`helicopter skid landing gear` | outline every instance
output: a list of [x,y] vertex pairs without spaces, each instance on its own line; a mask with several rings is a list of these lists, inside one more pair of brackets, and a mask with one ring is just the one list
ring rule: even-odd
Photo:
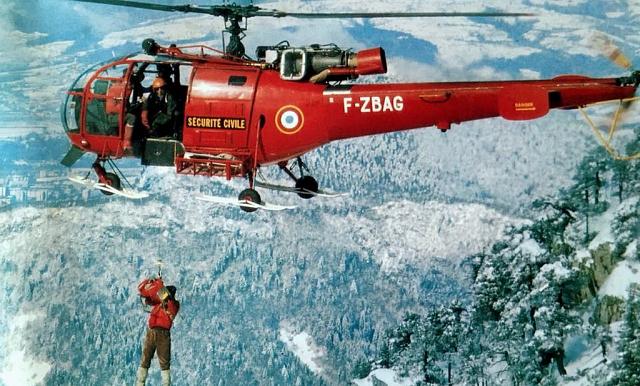
[[255,170],[247,174],[250,187],[244,190],[239,194],[237,199],[229,197],[224,197],[199,194],[194,197],[198,200],[226,206],[233,206],[238,207],[245,212],[249,213],[257,211],[259,209],[270,211],[279,211],[296,208],[295,206],[275,205],[262,201],[259,193],[253,188],[256,186],[254,178]]
[[[139,199],[148,197],[148,193],[144,192],[138,192],[130,189],[122,188],[122,181],[123,179],[130,188],[131,185],[119,170],[113,162],[109,159],[98,158],[93,164],[92,167],[98,177],[98,181],[92,181],[89,177],[89,172],[85,177],[72,176],[68,179],[75,183],[91,189],[98,189],[103,194],[109,196],[114,195],[118,195],[133,199]],[[107,172],[102,164],[107,161],[113,169],[113,172]]]
[[320,190],[319,185],[316,179],[309,175],[305,175],[304,171],[309,171],[305,163],[298,157],[294,165],[297,164],[299,168],[301,177],[298,178],[287,166],[287,161],[283,162],[277,165],[295,182],[295,187],[284,186],[268,183],[263,181],[255,180],[255,186],[277,191],[296,193],[300,197],[304,199],[309,199],[317,196],[329,198],[334,198],[348,195],[348,193],[338,193]]
[[295,163],[298,165],[300,173],[300,178],[296,177],[292,171],[287,167],[286,163],[280,163],[279,165],[280,169],[284,171],[289,177],[295,181],[295,189],[298,196],[304,199],[310,199],[316,196],[319,191],[319,186],[317,180],[313,177],[309,175],[304,174],[305,169],[308,173],[309,172],[308,168],[299,156]]
[[246,189],[239,195],[238,199],[227,197],[214,196],[199,194],[194,197],[198,200],[208,202],[220,205],[239,207],[246,212],[253,212],[259,209],[270,211],[281,211],[291,209],[295,209],[295,206],[288,206],[271,204],[263,202],[259,199],[259,196],[255,190],[251,189]]

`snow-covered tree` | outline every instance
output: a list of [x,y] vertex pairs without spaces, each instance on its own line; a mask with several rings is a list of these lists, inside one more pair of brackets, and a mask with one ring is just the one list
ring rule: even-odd
[[614,376],[609,384],[612,386],[635,386],[640,385],[640,286],[636,285],[630,290],[624,317],[624,322],[621,335],[618,358],[614,365],[615,371]]
[[615,256],[618,257],[624,253],[629,244],[640,237],[640,216],[638,215],[640,212],[640,198],[634,197],[624,201],[617,209],[612,224],[612,229],[616,237],[616,243],[614,251]]

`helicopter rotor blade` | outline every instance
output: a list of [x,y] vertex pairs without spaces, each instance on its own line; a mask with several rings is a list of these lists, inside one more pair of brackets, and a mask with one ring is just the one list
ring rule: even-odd
[[[610,36],[600,31],[594,31],[589,38],[589,42],[590,46],[608,58],[613,63],[624,70],[631,71],[632,73],[629,78],[629,83],[636,83],[637,81],[638,72],[633,70],[633,63],[617,44],[613,40]],[[635,103],[635,99],[622,102],[619,120],[624,122],[626,119],[625,114]]]
[[73,0],[77,2],[103,4],[108,5],[123,6],[135,8],[173,12],[189,12],[209,14],[213,14],[211,7],[192,5],[164,5],[137,1],[119,0]]
[[518,17],[535,16],[535,14],[529,13],[514,13],[492,12],[378,12],[329,13],[310,13],[286,12],[275,10],[262,10],[254,16],[270,16],[279,18],[288,17],[316,19],[339,18],[401,18],[426,17],[430,18],[441,17]]
[[264,9],[253,5],[243,6],[233,4],[229,5],[215,5],[211,6],[193,5],[163,5],[139,1],[117,0],[73,0],[79,2],[103,4],[107,5],[122,6],[152,10],[173,12],[196,13],[209,14],[214,16],[235,17],[274,17],[279,18],[288,17],[312,19],[347,18],[396,18],[419,17],[510,17],[535,16],[534,14],[526,13],[482,12],[365,12],[343,13],[311,13],[289,12],[281,11],[273,9]]

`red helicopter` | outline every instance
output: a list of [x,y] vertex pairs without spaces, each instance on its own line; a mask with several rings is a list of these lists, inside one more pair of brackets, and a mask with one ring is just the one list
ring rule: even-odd
[[[247,19],[256,16],[313,18],[434,17],[515,17],[532,15],[517,13],[294,13],[263,9],[253,5],[177,6],[118,0],[76,0],[86,2],[168,11],[203,13],[223,17],[229,41],[221,52],[205,46],[163,47],[150,38],[142,42],[144,53],[130,55],[88,70],[77,79],[68,91],[62,107],[62,122],[73,145],[61,163],[70,167],[86,152],[95,153],[97,158],[93,165],[99,181],[71,178],[76,182],[99,189],[104,193],[139,198],[147,195],[123,187],[121,174],[112,160],[127,157],[139,157],[143,165],[172,166],[178,174],[246,178],[249,186],[236,199],[202,196],[203,200],[240,206],[247,213],[259,209],[278,210],[290,208],[263,202],[255,187],[294,192],[306,200],[318,195],[333,196],[337,194],[322,191],[300,157],[311,150],[335,140],[434,126],[444,132],[453,124],[491,117],[502,117],[508,120],[532,120],[546,115],[551,108],[571,109],[599,102],[632,98],[640,82],[640,72],[617,78],[593,78],[577,75],[565,75],[546,80],[387,84],[352,84],[347,81],[366,75],[386,73],[387,68],[384,49],[376,48],[353,52],[332,44],[291,47],[287,42],[256,48],[256,59],[247,58],[242,41]],[[146,95],[155,93],[158,88],[171,95],[173,107],[162,132],[149,131],[144,102]],[[275,164],[295,182],[293,187],[274,185],[255,179],[259,168]]]

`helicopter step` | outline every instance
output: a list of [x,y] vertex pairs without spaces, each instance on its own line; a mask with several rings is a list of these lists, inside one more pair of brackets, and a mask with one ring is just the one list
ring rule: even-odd
[[127,198],[134,199],[140,199],[145,198],[149,196],[149,194],[145,192],[140,192],[124,188],[120,189],[106,183],[102,183],[98,181],[94,181],[86,177],[76,176],[71,176],[73,177],[68,177],[71,182],[81,185],[87,188],[93,189],[97,189],[101,191],[107,195],[119,195]]
[[257,180],[255,182],[255,186],[271,190],[287,192],[295,193],[299,195],[305,195],[322,197],[331,198],[335,198],[349,195],[349,193],[338,193],[319,190],[314,191],[303,187],[299,188],[273,184],[268,183]]
[[[194,196],[198,200],[229,206],[235,206],[239,207],[246,212],[253,212],[259,209],[270,211],[279,211],[297,208],[293,206],[278,205],[266,203],[262,201],[253,201],[248,197],[243,198],[244,190],[237,199],[229,197],[213,196],[201,194]],[[255,190],[251,190],[256,193]]]
[[176,171],[178,174],[195,175],[199,175],[211,177],[224,177],[228,180],[235,176],[244,176],[246,173],[243,167],[244,159],[237,159],[230,155],[226,154],[209,155],[205,154],[192,154],[194,153],[176,157],[175,160]]

